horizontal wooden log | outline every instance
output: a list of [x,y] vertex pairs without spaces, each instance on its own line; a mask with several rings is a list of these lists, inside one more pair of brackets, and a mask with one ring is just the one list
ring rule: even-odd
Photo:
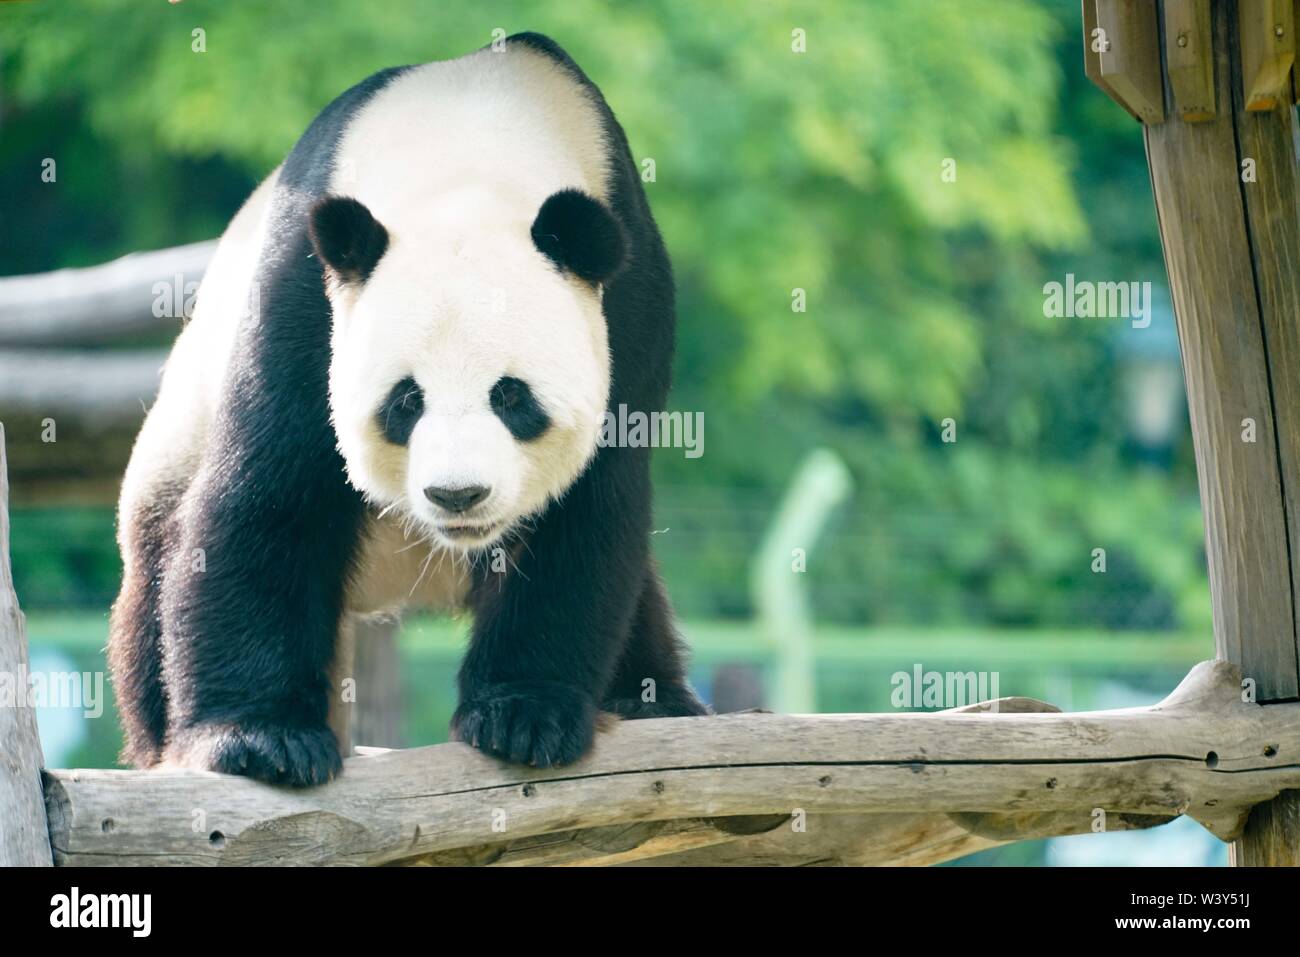
[[[154,251],[134,253],[102,265],[24,276],[0,277],[0,346],[42,346],[101,342],[158,330],[165,323],[177,330],[184,305],[202,277],[217,244],[214,240]],[[159,318],[159,311],[172,318]],[[162,300],[168,307],[156,308]]]
[[619,723],[599,735],[593,752],[573,766],[543,771],[501,763],[459,743],[381,752],[346,760],[343,776],[325,787],[300,791],[270,787],[242,778],[176,769],[143,772],[99,770],[52,771],[46,775],[46,797],[57,864],[150,864],[620,863],[685,854],[695,863],[724,863],[746,846],[769,863],[931,863],[1025,836],[1085,832],[1100,818],[1106,829],[1150,825],[1188,813],[1226,840],[1238,833],[1250,807],[1300,783],[1300,703],[1262,706],[1242,701],[1239,671],[1227,662],[1199,664],[1165,701],[1148,708],[1074,714],[1044,712],[841,715],[746,714]]
[[57,419],[60,414],[67,414],[87,423],[116,422],[126,420],[138,423],[157,394],[161,370],[166,360],[166,352],[161,350],[123,351],[104,351],[12,350],[0,349],[0,412],[10,417],[17,413]]

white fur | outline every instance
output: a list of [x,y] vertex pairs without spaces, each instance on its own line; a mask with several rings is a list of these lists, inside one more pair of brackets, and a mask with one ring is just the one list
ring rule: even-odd
[[[413,69],[390,82],[354,118],[338,150],[331,192],[363,202],[389,232],[389,249],[362,290],[330,283],[334,319],[330,395],[334,426],[351,481],[376,508],[363,544],[360,572],[347,600],[351,611],[387,610],[410,600],[446,607],[463,595],[465,548],[488,545],[568,488],[593,454],[608,391],[610,362],[598,289],[560,274],[533,246],[528,230],[544,199],[560,189],[573,186],[604,200],[609,147],[588,94],[552,60],[519,44]],[[267,212],[278,170],[259,187],[227,229],[199,292],[196,311],[168,360],[160,393],[137,441],[122,491],[122,516],[147,503],[163,483],[188,482],[208,439],[240,317],[246,312],[251,283],[267,231]],[[526,381],[553,421],[549,432],[529,444],[516,441],[489,408],[489,389],[504,374]],[[498,523],[491,538],[454,544],[437,529],[448,522],[423,496],[425,486],[491,485],[491,496],[472,512],[473,523]],[[395,382],[412,374],[425,391],[427,412],[404,449],[382,439],[374,413]]]
[[[607,151],[597,114],[582,88],[544,56],[518,46],[502,54],[484,50],[458,60],[426,65],[396,79],[359,113],[341,144],[332,192],[361,200],[389,233],[388,250],[361,290],[331,282],[334,328],[330,391],[335,427],[351,481],[375,504],[402,512],[443,544],[453,544],[439,529],[449,524],[493,525],[494,534],[459,542],[480,548],[566,490],[593,454],[609,386],[608,344],[598,289],[559,272],[534,246],[528,230],[546,197],[572,186],[604,199]],[[491,387],[508,374],[526,381],[551,418],[551,428],[535,442],[516,441],[488,406]],[[380,434],[374,415],[395,382],[412,375],[425,395],[425,412],[405,449],[395,448]],[[466,516],[447,516],[425,499],[425,487],[489,486],[490,496]]]

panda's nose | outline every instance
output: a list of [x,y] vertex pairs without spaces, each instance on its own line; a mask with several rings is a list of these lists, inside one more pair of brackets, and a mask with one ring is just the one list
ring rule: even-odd
[[454,488],[433,486],[424,488],[424,494],[430,502],[452,513],[463,513],[484,500],[490,492],[490,487],[474,485]]

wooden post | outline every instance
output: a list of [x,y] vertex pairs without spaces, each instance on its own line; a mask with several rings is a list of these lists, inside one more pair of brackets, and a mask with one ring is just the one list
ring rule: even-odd
[[[1295,19],[1280,3],[1218,0],[1210,5],[1209,38],[1191,36],[1172,62],[1178,81],[1163,80],[1168,121],[1143,127],[1163,248],[1178,325],[1204,515],[1217,656],[1240,665],[1247,689],[1262,704],[1300,699],[1300,606],[1300,344],[1300,203],[1292,111],[1278,94],[1268,106],[1266,93],[1282,88]],[[1242,839],[1233,848],[1236,864],[1300,864],[1300,792],[1290,791],[1255,809]],[[1195,10],[1178,1],[1158,4],[1163,49],[1170,50],[1169,29],[1195,30]],[[1298,742],[1277,742],[1298,760]],[[1100,4],[1085,20],[1085,28],[1105,9]],[[1186,102],[1198,81],[1203,91]],[[1194,78],[1208,75],[1212,90]]]
[[400,660],[397,640],[401,624],[396,617],[365,616],[355,623],[354,673],[356,698],[351,717],[351,739],[354,745],[385,748],[399,748],[405,745],[402,723],[403,713]]
[[24,617],[18,605],[10,569],[9,549],[8,486],[3,424],[0,424],[0,866],[52,866],[52,859],[41,777],[43,759],[34,710],[26,703],[28,662]]

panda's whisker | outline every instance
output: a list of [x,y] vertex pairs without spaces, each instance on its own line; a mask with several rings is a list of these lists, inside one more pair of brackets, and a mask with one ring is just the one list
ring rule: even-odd
[[532,549],[528,538],[524,533],[526,532],[530,534],[536,531],[535,525],[529,524],[529,520],[520,520],[519,527],[511,528],[511,532],[531,557],[536,558],[536,556]]
[[435,543],[429,542],[430,548],[429,553],[422,566],[419,574],[408,595],[408,598],[412,596],[423,580],[431,562],[435,551],[437,547]]
[[434,575],[437,576],[441,573],[442,567],[447,555],[447,550],[444,548],[440,548],[440,555],[438,563],[434,571]]
[[527,581],[532,581],[525,573],[524,574],[517,563],[510,554],[509,550],[502,549],[507,561],[517,574]]

